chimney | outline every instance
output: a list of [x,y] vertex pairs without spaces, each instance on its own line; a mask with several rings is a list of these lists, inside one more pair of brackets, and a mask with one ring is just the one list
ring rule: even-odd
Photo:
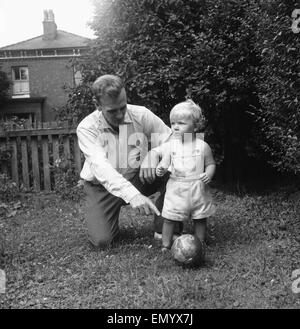
[[57,30],[57,26],[54,19],[54,14],[52,10],[44,10],[44,15],[43,28],[44,32],[43,39],[46,40],[53,40],[56,38]]

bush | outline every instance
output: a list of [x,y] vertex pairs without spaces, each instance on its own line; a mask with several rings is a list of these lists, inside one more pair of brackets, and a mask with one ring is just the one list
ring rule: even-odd
[[8,91],[11,83],[7,76],[5,72],[1,71],[0,72],[0,105],[7,99],[8,95]]
[[54,175],[55,186],[54,189],[57,194],[63,199],[66,199],[76,201],[80,201],[83,197],[83,191],[81,181],[79,180],[79,176],[75,169],[75,167],[72,161],[70,162],[66,161],[62,156],[61,158],[57,159],[54,164],[51,168]]
[[78,86],[73,89],[72,88],[68,90],[68,99],[67,104],[63,106],[58,108],[54,108],[56,115],[57,120],[68,121],[73,124],[75,122],[80,122],[84,117],[90,113],[95,110],[95,106],[92,100],[92,95],[89,83],[88,85],[83,84]]
[[255,15],[259,16],[258,27],[255,37],[255,47],[260,54],[261,60],[256,82],[258,93],[259,105],[254,112],[257,118],[257,132],[260,136],[261,145],[263,149],[268,155],[268,161],[274,167],[281,171],[291,172],[296,174],[300,174],[300,113],[299,109],[300,103],[300,77],[299,73],[300,61],[300,34],[293,33],[291,26],[291,15],[296,6],[296,2],[275,0],[264,3],[254,11]]
[[0,164],[3,163],[8,164],[9,160],[10,161],[12,154],[12,148],[8,145],[1,145],[0,150]]
[[16,184],[15,182],[14,182],[5,174],[0,173],[0,201],[5,202],[12,202],[18,199],[19,197],[19,189]]
[[203,108],[207,123],[205,128],[206,138],[212,147],[218,163],[222,163],[224,171],[230,180],[240,180],[249,169],[249,158],[262,159],[279,169],[295,173],[299,173],[299,115],[298,111],[299,79],[296,68],[299,63],[299,37],[291,32],[291,14],[296,4],[290,1],[234,0],[227,1],[217,0],[198,1],[168,0],[122,0],[116,1],[105,0],[95,3],[95,16],[91,25],[98,37],[89,53],[83,57],[79,65],[82,71],[84,84],[70,94],[69,107],[75,114],[94,110],[88,86],[101,74],[118,74],[124,78],[129,102],[147,106],[167,123],[170,109],[177,103],[190,96]]
[[[243,20],[248,14],[246,6],[248,1],[195,1],[170,0],[150,1],[134,1],[124,0],[112,2],[107,0],[96,3],[96,15],[91,27],[97,32],[98,37],[89,54],[82,59],[81,66],[85,87],[81,86],[82,91],[101,74],[114,73],[123,77],[126,83],[129,102],[147,106],[169,124],[169,112],[174,105],[187,97],[191,97],[202,106],[207,120],[206,137],[212,146],[218,162],[222,162],[225,155],[229,159],[232,154],[243,154],[248,137],[252,118],[247,113],[250,103],[256,99],[253,95],[253,73],[257,62],[256,55],[252,50],[252,45],[249,41],[251,34],[248,27]],[[75,90],[69,104],[73,106],[73,111],[79,113],[83,103],[92,104],[86,99],[87,93]]]

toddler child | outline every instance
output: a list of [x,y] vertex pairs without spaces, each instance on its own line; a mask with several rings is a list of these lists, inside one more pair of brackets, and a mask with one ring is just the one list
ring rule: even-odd
[[171,173],[166,187],[166,191],[162,213],[163,220],[162,241],[162,250],[171,249],[174,228],[175,222],[182,222],[188,219],[193,219],[195,234],[204,245],[205,238],[207,218],[214,214],[215,209],[207,185],[213,177],[216,169],[216,165],[209,145],[201,139],[200,134],[197,134],[203,123],[202,109],[191,100],[187,100],[174,106],[170,113],[170,119],[172,135],[169,141],[151,150],[157,152],[162,159],[157,166],[156,171],[157,176],[162,176],[169,170]]

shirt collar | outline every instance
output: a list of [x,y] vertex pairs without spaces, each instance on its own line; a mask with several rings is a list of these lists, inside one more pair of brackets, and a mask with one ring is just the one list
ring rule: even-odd
[[[111,125],[109,124],[103,115],[102,111],[99,111],[98,109],[99,117],[99,122],[102,128],[105,129],[112,129]],[[132,123],[132,120],[128,112],[128,108],[127,106],[127,110],[125,114],[124,120],[124,124],[128,124]]]

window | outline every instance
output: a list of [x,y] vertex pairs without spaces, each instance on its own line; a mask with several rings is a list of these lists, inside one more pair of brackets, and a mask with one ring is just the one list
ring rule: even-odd
[[16,98],[17,97],[29,97],[29,80],[28,67],[12,67],[12,75],[13,89],[13,93],[12,97]]

